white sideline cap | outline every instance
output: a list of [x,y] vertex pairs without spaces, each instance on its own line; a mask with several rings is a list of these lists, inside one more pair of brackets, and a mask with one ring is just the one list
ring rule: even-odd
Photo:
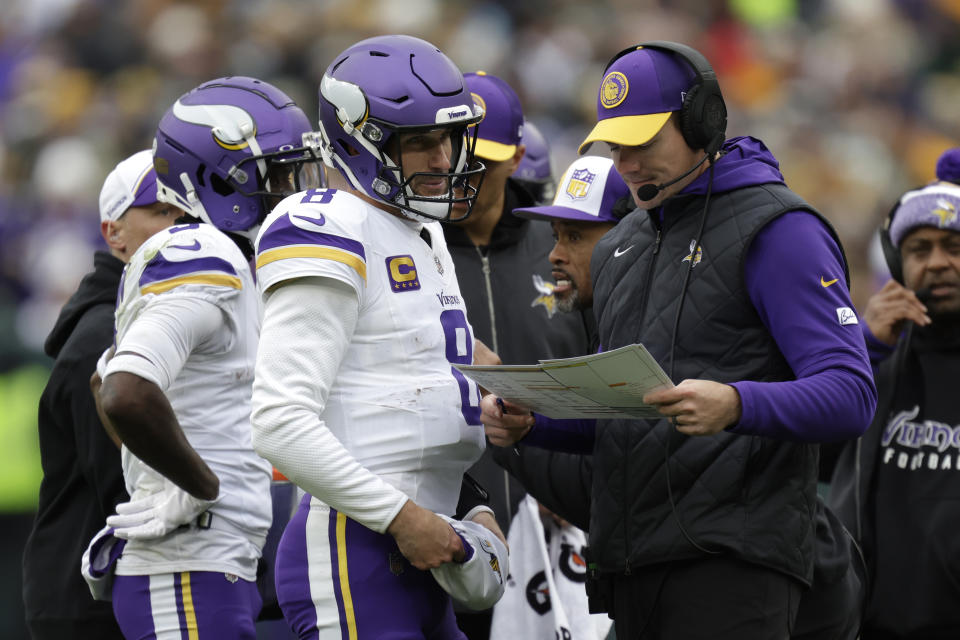
[[446,563],[437,568],[431,569],[433,576],[443,589],[455,600],[469,609],[482,610],[492,607],[503,595],[505,579],[509,572],[509,561],[508,552],[503,542],[485,527],[473,521],[460,521],[438,514],[451,525],[463,541],[467,557],[463,563]]
[[137,153],[120,162],[105,179],[100,195],[99,204],[101,221],[115,221],[132,206],[145,206],[157,202],[156,173],[154,169],[152,151],[148,149]]

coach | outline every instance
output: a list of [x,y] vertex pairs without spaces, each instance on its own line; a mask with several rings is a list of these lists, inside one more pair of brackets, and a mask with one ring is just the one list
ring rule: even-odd
[[[598,95],[598,123],[580,149],[600,140],[609,145],[614,163],[642,210],[629,215],[598,242],[591,264],[599,339],[605,351],[641,341],[678,384],[645,397],[665,416],[658,420],[608,420],[597,424],[589,542],[604,599],[621,638],[789,638],[801,592],[812,580],[818,442],[856,437],[866,428],[877,400],[863,340],[849,296],[845,258],[832,227],[810,206],[785,186],[777,161],[760,141],[749,137],[725,139],[726,111],[716,78],[705,57],[686,46],[659,42],[630,48],[615,56],[606,70]],[[483,402],[488,435],[495,444],[507,444],[527,434],[531,420],[500,413],[489,395]],[[545,421],[532,429],[550,429]]]

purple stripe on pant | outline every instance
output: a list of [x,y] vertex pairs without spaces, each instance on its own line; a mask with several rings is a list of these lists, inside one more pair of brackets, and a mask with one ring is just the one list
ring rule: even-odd
[[[392,640],[466,640],[455,621],[451,599],[439,586],[429,572],[416,569],[403,558],[392,536],[375,532],[346,517],[342,537],[337,534],[337,511],[323,507],[311,509],[307,495],[289,524],[280,543],[277,559],[277,594],[285,617],[301,640],[336,638],[349,639],[351,626],[355,628],[357,640],[388,638]],[[310,583],[311,568],[307,564],[307,530],[320,524],[317,519],[323,520],[323,532],[312,528],[310,539],[315,545],[310,554],[318,566],[313,567],[314,583]],[[346,563],[341,565],[338,545],[345,545]],[[341,575],[345,570],[349,589],[341,589]],[[325,612],[318,631],[318,611]],[[328,569],[318,565],[328,563]]]
[[223,638],[255,640],[256,636],[254,621],[260,609],[261,601],[255,584],[221,572],[180,572],[148,576],[116,576],[112,593],[114,614],[125,637],[129,640],[151,640],[159,636],[170,637],[170,632],[177,632],[183,640]]

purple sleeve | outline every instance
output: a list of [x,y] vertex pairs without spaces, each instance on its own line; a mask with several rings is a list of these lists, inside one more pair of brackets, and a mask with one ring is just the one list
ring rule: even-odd
[[563,452],[592,454],[595,433],[596,419],[554,419],[535,413],[535,425],[522,440],[521,444]]
[[877,396],[863,335],[844,278],[843,258],[839,247],[823,223],[809,212],[793,211],[774,220],[759,232],[748,252],[745,264],[746,286],[753,305],[795,374],[797,380],[784,382],[763,382],[747,381],[734,383],[742,402],[742,419],[728,431],[802,442],[830,442],[858,437],[869,425],[875,409]]

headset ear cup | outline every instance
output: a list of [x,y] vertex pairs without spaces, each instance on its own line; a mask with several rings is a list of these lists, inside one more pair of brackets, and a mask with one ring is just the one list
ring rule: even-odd
[[682,109],[680,113],[680,125],[683,136],[688,145],[694,149],[704,149],[706,153],[712,155],[718,151],[724,140],[727,121],[726,107],[722,97],[714,83],[713,87],[702,84],[694,85],[685,95]]
[[879,231],[880,242],[884,257],[892,278],[899,283],[903,285],[902,260],[901,255],[898,249],[894,246],[888,229],[882,227]]
[[686,92],[681,110],[679,112],[679,126],[683,137],[688,146],[693,149],[699,149],[704,147],[707,141],[702,134],[697,116],[696,102],[701,86],[698,84],[693,86]]
[[699,93],[699,121],[701,130],[705,138],[704,151],[712,156],[719,150],[725,139],[727,120],[727,113],[725,103],[718,87],[714,81],[711,86],[705,85],[701,86]]

